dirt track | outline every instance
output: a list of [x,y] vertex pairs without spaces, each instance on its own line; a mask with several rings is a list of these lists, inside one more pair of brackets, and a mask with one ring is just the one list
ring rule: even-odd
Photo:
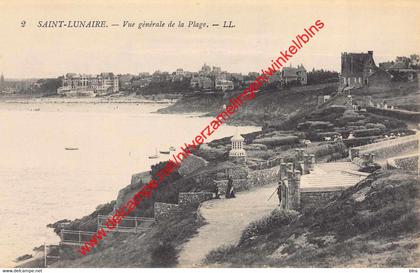
[[243,229],[251,222],[269,214],[279,204],[276,192],[268,202],[267,200],[276,188],[278,184],[271,184],[263,187],[254,189],[250,191],[238,193],[234,199],[225,199],[211,200],[202,204],[200,211],[201,215],[205,218],[208,224],[205,225],[198,230],[199,233],[184,245],[179,257],[179,267],[198,267],[207,254],[212,250],[224,245],[236,244],[239,240]]

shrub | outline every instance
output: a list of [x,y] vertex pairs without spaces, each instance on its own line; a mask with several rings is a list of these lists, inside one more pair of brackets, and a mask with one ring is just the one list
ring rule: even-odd
[[205,259],[204,260],[204,264],[210,264],[215,262],[226,261],[231,254],[235,252],[236,248],[234,245],[230,245],[228,246],[224,245],[212,251],[210,251],[207,255]]
[[299,138],[296,136],[277,136],[275,137],[271,137],[256,139],[252,142],[259,144],[263,144],[269,146],[279,146],[283,145],[294,144],[299,142]]
[[334,143],[323,143],[319,144],[319,145],[307,150],[307,153],[314,153],[317,158],[329,155],[333,153],[337,153],[346,154],[347,150],[347,149],[343,142],[342,141],[338,141]]
[[376,171],[382,167],[379,164],[375,163],[361,168],[360,167],[359,172],[363,172],[372,173]]
[[334,126],[330,122],[320,121],[305,121],[307,122],[300,123],[297,125],[297,129],[305,131],[305,130],[324,129],[328,129]]
[[382,124],[378,123],[380,124],[376,123],[368,123],[364,126],[369,129],[376,128],[381,130],[384,131],[386,130],[386,126]]
[[161,243],[152,250],[151,255],[151,265],[154,267],[174,267],[177,263],[177,253],[174,247],[169,243],[163,242],[165,243]]
[[272,229],[287,225],[293,221],[297,216],[299,212],[292,211],[288,211],[279,209],[275,209],[271,214],[271,215],[250,223],[247,228],[243,232],[239,244],[241,244],[248,240],[254,236],[266,234],[272,231]]
[[368,137],[362,137],[350,139],[344,139],[343,142],[349,147],[353,147],[360,146],[368,144],[375,142],[373,141],[378,137],[372,136]]
[[323,114],[339,113],[343,114],[347,109],[347,107],[346,106],[338,105],[333,105],[327,108],[322,111],[322,115]]
[[382,130],[378,128],[373,128],[371,129],[367,129],[357,130],[353,131],[353,133],[355,137],[363,137],[379,135],[382,133]]

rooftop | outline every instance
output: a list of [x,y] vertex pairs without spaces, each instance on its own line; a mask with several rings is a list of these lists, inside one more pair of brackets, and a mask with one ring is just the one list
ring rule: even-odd
[[231,141],[244,141],[244,139],[237,131],[236,133],[231,139]]

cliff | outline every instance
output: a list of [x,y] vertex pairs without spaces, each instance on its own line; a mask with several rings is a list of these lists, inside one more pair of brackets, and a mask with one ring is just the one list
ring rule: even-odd
[[[318,96],[331,94],[337,90],[337,84],[320,84],[307,86],[293,87],[284,90],[272,89],[267,89],[257,93],[255,98],[250,102],[245,102],[237,113],[234,114],[229,122],[250,125],[256,125],[261,126],[265,124],[275,124],[282,120],[304,113],[307,113],[315,110],[318,100]],[[222,93],[217,94],[213,93],[209,94],[202,93],[186,96],[179,100],[174,104],[166,108],[158,110],[161,113],[182,113],[203,112],[212,116],[216,115],[223,110],[223,105],[228,105],[230,98],[238,96],[239,91],[222,94]]]

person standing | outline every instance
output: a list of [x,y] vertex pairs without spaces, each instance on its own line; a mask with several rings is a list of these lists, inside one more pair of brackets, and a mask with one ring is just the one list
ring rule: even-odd
[[236,197],[234,191],[233,181],[231,177],[229,175],[228,180],[228,182],[226,192],[226,198],[234,198]]
[[278,184],[277,191],[277,193],[279,201],[279,206],[281,206],[282,200],[282,186],[280,181]]
[[215,183],[215,199],[220,199],[220,197],[219,188],[217,183]]

